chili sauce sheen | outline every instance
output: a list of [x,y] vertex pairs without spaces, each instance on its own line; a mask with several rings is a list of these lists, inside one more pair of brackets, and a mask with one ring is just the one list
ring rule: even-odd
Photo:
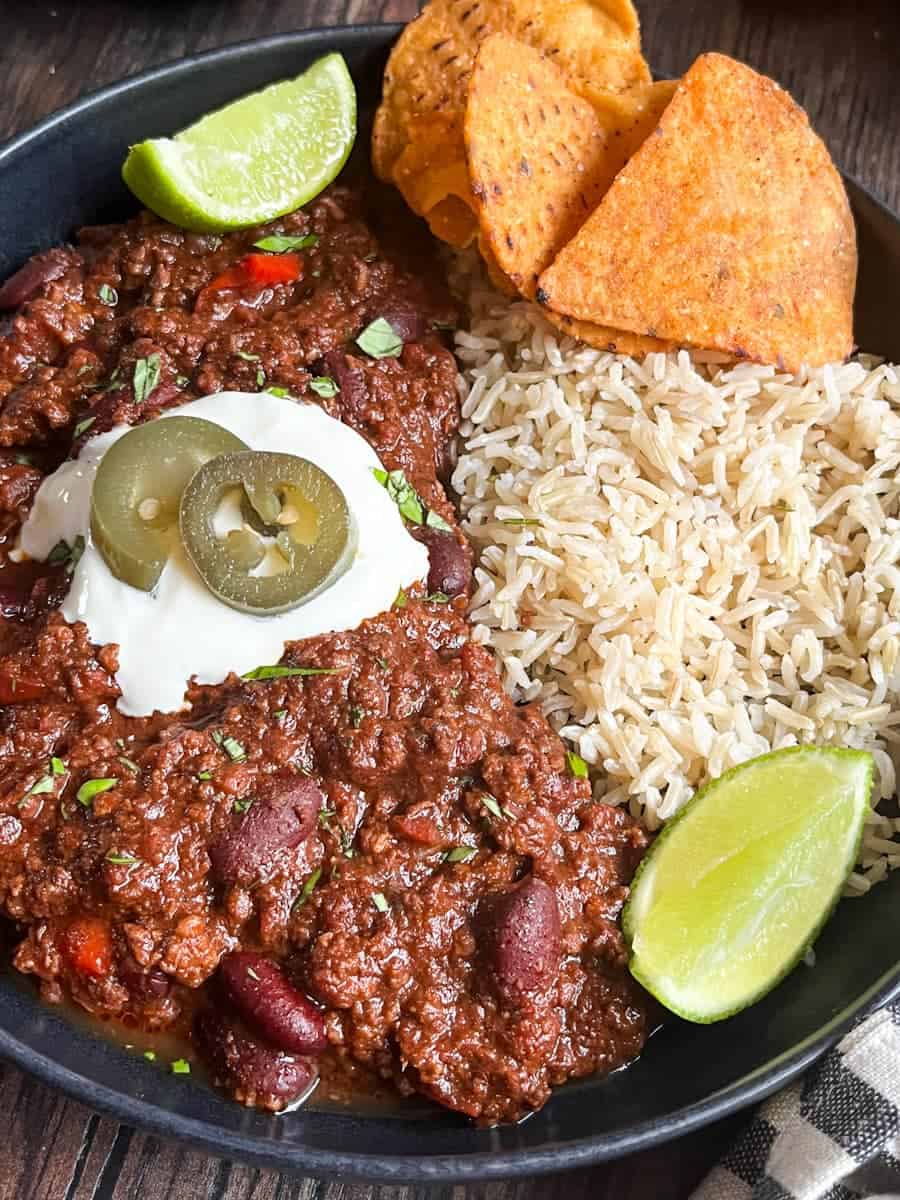
[[314,463],[334,480],[345,496],[356,527],[356,548],[351,566],[333,584],[307,602],[276,616],[255,616],[227,606],[207,588],[177,538],[155,589],[146,593],[114,577],[90,536],[91,495],[94,477],[106,451],[131,428],[123,425],[88,441],[77,459],[66,462],[43,482],[21,533],[21,548],[32,558],[44,560],[61,540],[72,545],[80,534],[86,544],[61,610],[67,622],[84,621],[94,644],[119,644],[117,682],[123,693],[117,705],[125,715],[140,716],[182,709],[187,681],[193,676],[201,684],[219,684],[231,671],[242,674],[260,665],[278,663],[286,642],[354,628],[366,619],[390,608],[399,591],[428,575],[428,551],[408,534],[396,505],[373,473],[382,466],[374,450],[360,435],[316,406],[264,393],[221,392],[169,410],[157,419],[184,416],[198,417],[220,425],[255,450],[293,454]]

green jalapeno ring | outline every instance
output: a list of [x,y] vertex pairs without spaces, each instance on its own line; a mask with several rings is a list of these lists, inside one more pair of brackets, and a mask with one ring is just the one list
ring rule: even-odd
[[[188,555],[209,590],[230,607],[258,616],[276,615],[308,602],[348,570],[356,548],[356,529],[341,487],[315,464],[296,456],[277,452],[244,450],[222,455],[204,464],[192,477],[182,494],[179,517],[182,540]],[[258,519],[245,521],[243,529],[217,532],[214,522],[225,498],[239,488],[243,493],[241,508],[246,519],[248,505]],[[269,548],[276,547],[280,570],[251,574],[261,563],[253,538],[260,542],[259,533],[269,537]]]
[[91,495],[91,536],[113,576],[141,590],[150,591],[156,584],[171,551],[173,539],[177,537],[181,496],[189,480],[204,463],[223,454],[247,450],[246,444],[219,424],[195,417],[175,416],[140,424],[118,439],[105,453],[96,472]]

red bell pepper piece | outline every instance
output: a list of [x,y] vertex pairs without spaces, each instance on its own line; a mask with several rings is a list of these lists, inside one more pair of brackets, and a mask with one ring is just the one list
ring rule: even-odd
[[16,677],[5,671],[0,671],[0,704],[10,704],[25,703],[43,699],[47,694],[47,689],[42,685],[26,678]]
[[74,968],[82,974],[98,978],[108,974],[112,964],[113,950],[111,932],[107,921],[101,918],[89,916],[75,919],[66,931],[65,944],[67,954]]
[[300,256],[294,253],[277,254],[251,253],[212,279],[202,291],[209,292],[253,286],[261,288],[281,283],[292,283],[302,276],[302,264]]

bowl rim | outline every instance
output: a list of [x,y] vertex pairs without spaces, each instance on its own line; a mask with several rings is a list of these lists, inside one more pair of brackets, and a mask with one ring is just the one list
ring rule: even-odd
[[[900,995],[900,960],[852,1002],[812,1034],[750,1074],[698,1101],[662,1116],[637,1122],[621,1132],[603,1133],[533,1149],[428,1155],[392,1155],[326,1150],[235,1132],[210,1121],[172,1112],[152,1102],[108,1087],[35,1050],[0,1027],[0,1056],[32,1076],[96,1110],[155,1135],[183,1140],[214,1155],[266,1167],[324,1177],[388,1183],[455,1183],[538,1175],[583,1167],[639,1151],[685,1135],[758,1102],[790,1082],[840,1039],[846,1031],[870,1012]],[[235,42],[159,64],[81,96],[0,145],[0,172],[8,168],[17,155],[104,103],[138,94],[148,84],[167,79],[175,82],[199,65],[227,64],[247,52],[257,53],[297,47],[328,34],[383,41],[400,33],[402,23],[368,23],[313,27]],[[900,228],[900,217],[867,187],[842,172],[851,191],[861,196]]]

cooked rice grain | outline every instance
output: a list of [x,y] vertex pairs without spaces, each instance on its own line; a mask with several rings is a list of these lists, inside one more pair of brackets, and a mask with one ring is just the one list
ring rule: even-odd
[[[496,648],[508,692],[518,700],[538,700],[553,723],[593,768],[595,795],[629,810],[652,829],[674,814],[706,778],[771,749],[807,742],[864,748],[876,757],[875,800],[893,798],[900,741],[900,383],[899,369],[865,358],[792,376],[769,367],[726,363],[716,355],[651,354],[642,363],[584,347],[556,334],[533,305],[502,299],[476,275],[471,286],[472,322],[456,336],[464,419],[463,445],[453,476],[470,538],[481,549],[472,608],[476,639]],[[900,821],[874,811],[850,889],[863,892],[900,864]]]

